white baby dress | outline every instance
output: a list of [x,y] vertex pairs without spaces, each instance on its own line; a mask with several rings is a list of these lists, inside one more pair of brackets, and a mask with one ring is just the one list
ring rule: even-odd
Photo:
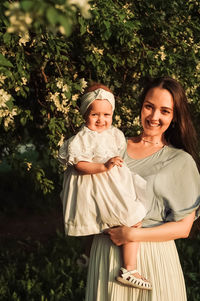
[[146,204],[146,181],[138,175],[132,173],[124,163],[122,167],[115,166],[107,172],[89,175],[81,175],[74,169],[73,165],[81,161],[100,163],[106,163],[111,157],[119,156],[126,147],[126,141],[123,133],[118,129],[113,126],[106,130],[100,133],[90,130],[84,125],[77,134],[64,142],[59,151],[59,160],[68,166],[64,174],[63,187],[61,194],[63,209],[65,228],[66,235],[77,236],[82,236],[100,233],[107,228],[119,225],[131,226],[142,220],[147,213]]

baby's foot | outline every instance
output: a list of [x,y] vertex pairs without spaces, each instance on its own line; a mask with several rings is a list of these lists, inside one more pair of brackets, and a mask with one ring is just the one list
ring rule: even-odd
[[151,284],[148,280],[141,276],[137,270],[131,270],[129,271],[123,268],[121,268],[120,270],[120,274],[117,278],[116,276],[116,280],[125,285],[130,286],[137,288],[149,290],[153,289]]

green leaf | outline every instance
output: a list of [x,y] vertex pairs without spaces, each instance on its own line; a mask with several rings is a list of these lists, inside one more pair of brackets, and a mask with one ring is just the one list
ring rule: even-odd
[[27,121],[27,118],[25,117],[21,117],[20,119],[20,123],[22,124],[23,127],[26,123]]
[[10,5],[9,1],[5,1],[3,4],[4,7],[9,8],[10,6]]
[[46,16],[49,22],[53,25],[54,25],[59,21],[59,17],[60,17],[56,9],[52,7],[48,8],[47,11]]
[[8,60],[1,54],[0,55],[0,65],[3,66],[10,67],[14,67],[12,63]]
[[87,26],[85,22],[83,17],[79,17],[78,20],[78,21],[80,25],[80,34],[83,35],[87,30]]
[[72,25],[70,19],[67,18],[63,16],[60,16],[59,19],[60,24],[64,27],[65,31],[65,35],[68,36],[71,34],[72,29]]
[[30,11],[34,6],[34,2],[30,0],[24,0],[26,1],[22,1],[20,4],[22,8],[26,11]]
[[6,32],[3,36],[3,40],[5,44],[9,44],[11,41],[11,34],[7,33]]
[[6,102],[6,104],[10,111],[11,110],[13,109],[13,102],[14,101],[10,100]]

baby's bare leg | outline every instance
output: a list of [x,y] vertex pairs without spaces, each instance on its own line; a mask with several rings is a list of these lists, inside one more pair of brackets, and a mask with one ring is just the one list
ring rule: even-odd
[[120,282],[122,284],[138,288],[150,290],[152,289],[151,283],[146,279],[142,276],[141,276],[137,270],[137,254],[139,247],[139,243],[137,242],[131,242],[133,243],[128,243],[122,246],[123,267],[120,270],[120,274],[116,278],[116,280]]
[[122,247],[123,265],[125,269],[129,270],[133,270],[137,269],[137,254],[139,247],[139,242],[131,242],[122,246]]

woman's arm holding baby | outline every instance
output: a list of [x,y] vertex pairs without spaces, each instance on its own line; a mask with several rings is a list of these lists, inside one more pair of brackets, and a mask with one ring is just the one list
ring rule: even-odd
[[188,238],[195,216],[195,211],[194,211],[188,215],[180,221],[168,222],[161,225],[149,228],[139,228],[122,226],[120,227],[112,228],[106,231],[110,236],[111,240],[118,246],[130,242],[143,242],[147,241],[154,242],[159,242],[172,240],[180,238]]

